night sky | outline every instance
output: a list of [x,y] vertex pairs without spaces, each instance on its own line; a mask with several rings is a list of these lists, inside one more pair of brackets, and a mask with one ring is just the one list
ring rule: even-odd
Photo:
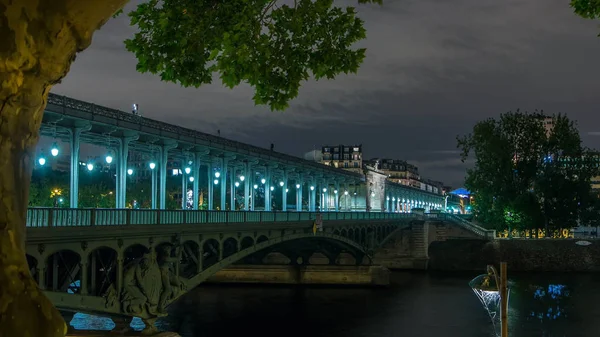
[[[188,90],[175,84],[161,82],[158,76],[138,74],[135,69],[136,59],[124,47],[123,41],[134,33],[126,15],[110,20],[95,36],[92,46],[78,56],[68,75],[52,92],[127,111],[135,101],[144,116],[214,134],[220,128],[222,136],[265,147],[275,143],[275,150],[299,156],[324,144],[363,144],[364,158],[385,157],[404,159],[418,165],[422,176],[457,186],[462,184],[466,166],[460,162],[456,148],[455,135],[469,132],[477,121],[517,108],[526,110],[543,109],[548,113],[563,112],[578,121],[585,145],[600,149],[600,137],[592,135],[600,130],[600,43],[598,22],[581,19],[573,14],[566,0],[418,0],[404,1],[384,0],[384,5],[357,6],[368,32],[368,38],[357,46],[367,47],[367,58],[357,75],[340,76],[334,81],[306,82],[286,112],[270,112],[266,107],[254,107],[251,88],[245,85],[232,90],[224,88],[216,77],[213,85]],[[337,1],[338,5],[356,5],[356,1]],[[139,1],[132,1],[128,8],[132,8]]]

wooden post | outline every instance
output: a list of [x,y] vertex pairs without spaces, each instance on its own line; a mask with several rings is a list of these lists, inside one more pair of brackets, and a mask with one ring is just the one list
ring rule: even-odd
[[500,262],[500,279],[501,277],[500,285],[501,309],[500,307],[501,315],[501,337],[508,337],[508,320],[507,316],[508,310],[508,298],[507,275],[507,262]]

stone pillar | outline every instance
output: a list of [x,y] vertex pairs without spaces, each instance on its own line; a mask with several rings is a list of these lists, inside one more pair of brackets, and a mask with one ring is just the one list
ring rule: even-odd
[[78,198],[79,168],[80,137],[82,132],[88,131],[91,129],[91,125],[88,125],[84,127],[76,127],[69,130],[70,136],[71,167],[70,168],[70,188],[69,192],[70,198],[70,208],[78,208]]
[[185,210],[187,205],[187,181],[188,177],[185,171],[185,169],[187,166],[187,161],[182,159],[181,164],[181,172],[182,170],[181,176],[182,180],[181,183],[181,187],[182,199],[181,204],[182,210]]
[[328,212],[328,193],[329,187],[328,185],[324,180],[323,185],[323,186],[321,190],[322,191],[321,206],[321,212]]
[[138,139],[137,135],[133,136],[130,136],[119,138],[118,141],[119,144],[117,154],[118,157],[116,165],[116,179],[119,183],[118,187],[116,191],[116,208],[126,208],[126,196],[127,174],[127,163],[129,147],[130,142]]
[[250,189],[250,197],[249,201],[250,205],[250,211],[254,211],[255,209],[255,204],[256,190],[254,189],[255,179],[255,172],[253,168],[252,170],[247,178],[247,182]]
[[[88,269],[88,263],[87,259],[83,258],[82,257],[81,265],[81,269],[80,290],[80,294],[83,295],[88,295],[88,284],[89,280]],[[91,256],[92,262],[91,266],[92,272],[92,291],[94,291],[95,281],[93,278],[95,275],[94,266],[95,268],[95,260],[93,255]]]
[[336,182],[334,186],[335,190],[334,191],[334,207],[336,212],[339,212],[339,197],[340,193],[339,188],[339,183]]
[[151,194],[152,192],[151,199],[151,208],[156,210],[157,206],[156,200],[157,194],[157,169],[156,167],[153,169],[151,169]]
[[167,192],[166,187],[167,172],[168,156],[168,152],[173,149],[177,147],[177,144],[168,144],[161,147],[160,153],[160,157],[159,170],[160,170],[159,177],[159,191],[160,195],[159,202],[159,209],[166,209]]
[[270,191],[271,183],[271,176],[270,167],[267,165],[265,168],[265,182],[264,187],[265,203],[264,210],[267,211],[271,211],[271,189]]
[[[201,164],[200,158],[200,154],[195,154],[194,158],[192,171],[192,175],[194,179],[193,184],[193,210],[198,210],[199,208],[199,201],[200,189],[199,184]],[[209,181],[209,185],[211,183],[210,179]]]
[[215,179],[213,171],[213,166],[212,161],[209,161],[207,165],[208,175],[207,197],[208,201],[208,210],[212,210],[214,209],[213,205],[214,195],[214,182],[213,180]]
[[116,289],[117,295],[120,299],[122,289],[123,287],[123,271],[124,273],[123,267],[124,269],[123,262],[123,258],[122,253],[119,252],[117,258],[117,280]]

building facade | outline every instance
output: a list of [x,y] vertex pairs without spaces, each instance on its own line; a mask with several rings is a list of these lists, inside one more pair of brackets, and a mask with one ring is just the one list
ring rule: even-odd
[[[327,146],[322,146],[320,162],[325,165],[331,166],[354,172],[361,173],[363,164],[362,159],[362,145],[353,145],[351,146],[345,145]],[[319,157],[316,155],[315,159]]]

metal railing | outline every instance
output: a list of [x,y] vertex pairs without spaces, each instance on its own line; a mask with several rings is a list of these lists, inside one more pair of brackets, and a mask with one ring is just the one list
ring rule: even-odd
[[216,211],[182,210],[124,209],[91,209],[47,208],[29,208],[27,214],[27,227],[69,227],[92,226],[141,225],[211,224],[226,223],[254,223],[277,222],[308,221],[316,219],[316,214],[321,214],[323,220],[385,220],[419,218],[416,214],[404,213],[357,212],[277,212],[255,211]]

